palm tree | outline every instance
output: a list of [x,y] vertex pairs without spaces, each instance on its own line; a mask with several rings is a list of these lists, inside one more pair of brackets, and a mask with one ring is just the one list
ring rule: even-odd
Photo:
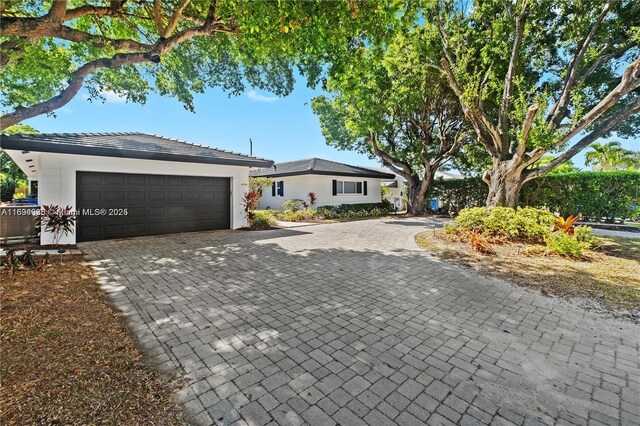
[[622,148],[621,143],[616,141],[611,141],[604,144],[594,143],[590,145],[591,151],[586,152],[585,161],[585,166],[592,166],[593,170],[600,171],[610,171],[624,169],[637,169],[640,165],[640,157],[638,152],[633,151]]

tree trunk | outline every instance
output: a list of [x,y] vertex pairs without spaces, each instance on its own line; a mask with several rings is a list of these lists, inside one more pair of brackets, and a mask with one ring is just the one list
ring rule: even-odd
[[423,215],[425,212],[426,203],[425,196],[425,192],[420,191],[421,185],[410,185],[408,188],[409,195],[408,200],[407,212],[413,215]]
[[489,185],[489,192],[486,203],[487,207],[507,207],[516,208],[518,204],[519,200],[520,191],[524,182],[524,177],[520,168],[512,164],[512,161],[494,160],[494,164],[490,171],[486,172],[483,178]]

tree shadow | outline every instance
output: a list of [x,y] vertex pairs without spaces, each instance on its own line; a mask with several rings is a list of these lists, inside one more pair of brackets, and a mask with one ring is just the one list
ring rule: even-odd
[[[314,248],[314,236],[297,230],[276,231],[204,233],[128,240],[115,244],[100,242],[81,245],[94,256],[97,275],[114,290],[110,292],[117,306],[130,316],[130,325],[153,360],[177,367],[189,382],[178,394],[186,402],[190,394],[203,395],[213,390],[217,402],[204,407],[211,418],[225,420],[240,417],[237,407],[272,391],[267,378],[277,375],[283,402],[288,401],[288,411],[314,404],[331,389],[323,379],[358,375],[371,383],[401,371],[414,371],[425,383],[445,377],[449,391],[465,387],[474,396],[488,392],[493,403],[524,415],[539,416],[541,411],[571,410],[577,401],[565,395],[566,386],[590,361],[584,358],[551,359],[547,352],[530,350],[541,339],[552,342],[566,335],[587,346],[616,337],[638,355],[634,343],[638,330],[559,303],[526,290],[433,259],[421,251],[386,252],[370,249]],[[491,375],[491,367],[479,358],[466,358],[472,353],[506,358],[513,375]],[[524,368],[528,365],[545,370],[543,386],[538,368]],[[250,415],[240,410],[245,421],[251,421]]]

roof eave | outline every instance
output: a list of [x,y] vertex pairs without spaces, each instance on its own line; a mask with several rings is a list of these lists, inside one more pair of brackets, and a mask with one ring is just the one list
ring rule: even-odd
[[251,174],[252,177],[268,177],[272,178],[279,177],[286,177],[302,175],[313,175],[338,176],[368,178],[390,179],[394,179],[396,175],[380,173],[363,174],[357,173],[335,172],[326,172],[322,171],[304,170],[306,171],[286,172],[282,173],[274,172],[256,172]]
[[251,167],[260,167],[265,168],[273,166],[274,162],[271,160],[252,158],[242,159],[214,158],[214,157],[161,153],[149,151],[125,150],[109,148],[89,147],[65,144],[57,144],[54,146],[43,143],[26,143],[22,141],[18,142],[9,138],[4,137],[0,139],[0,148],[8,150],[17,150],[39,152],[65,154],[109,157],[181,162],[194,163],[227,165]]

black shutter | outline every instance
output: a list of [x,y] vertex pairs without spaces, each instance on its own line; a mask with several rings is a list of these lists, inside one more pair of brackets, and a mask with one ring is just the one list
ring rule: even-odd
[[275,181],[273,182],[272,183],[272,196],[275,197],[276,195],[276,185]]
[[363,184],[363,195],[366,196],[367,196],[367,181],[364,181]]
[[332,195],[335,196],[337,195],[337,180],[334,179],[332,182]]
[[278,195],[280,196],[284,196],[284,181],[279,181],[278,184],[279,184],[278,191]]

